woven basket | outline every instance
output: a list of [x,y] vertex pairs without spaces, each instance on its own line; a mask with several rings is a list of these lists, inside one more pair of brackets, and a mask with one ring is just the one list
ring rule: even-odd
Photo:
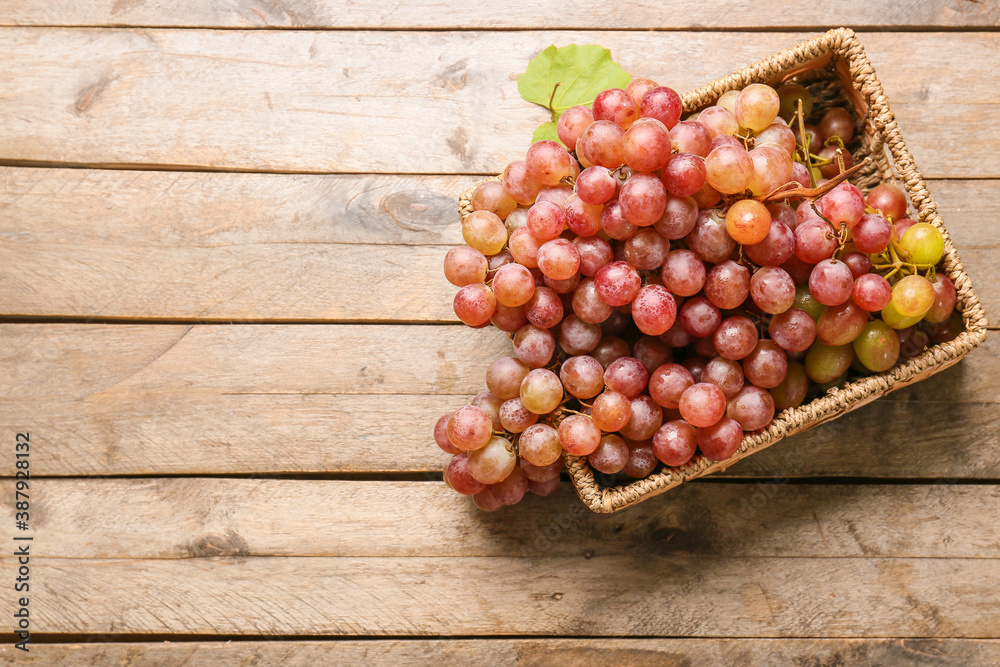
[[[699,455],[680,468],[664,468],[648,477],[620,487],[601,488],[585,458],[566,455],[566,466],[579,496],[591,510],[601,513],[615,512],[663,492],[686,481],[720,470],[789,436],[837,418],[888,393],[911,384],[950,367],[985,340],[988,322],[981,304],[938,213],[937,206],[906,147],[879,80],[854,31],[840,27],[681,96],[686,114],[713,104],[724,93],[757,82],[776,86],[791,79],[809,87],[818,108],[848,104],[857,113],[859,138],[849,145],[861,144],[853,153],[856,163],[869,155],[875,160],[852,179],[864,192],[883,180],[895,180],[905,189],[922,222],[930,222],[943,232],[945,243],[943,266],[957,289],[957,306],[962,312],[966,330],[951,342],[934,345],[923,354],[898,365],[888,371],[858,379],[834,389],[804,405],[780,412],[766,429],[746,434],[737,452],[726,461],[716,462]],[[471,189],[459,197],[459,210],[463,220],[471,211]]]

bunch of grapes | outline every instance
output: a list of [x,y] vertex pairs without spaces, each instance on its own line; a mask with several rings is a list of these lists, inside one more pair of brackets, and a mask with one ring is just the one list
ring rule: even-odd
[[856,375],[882,372],[963,330],[953,283],[939,270],[945,242],[937,227],[907,218],[907,197],[894,183],[882,183],[866,195],[845,179],[856,170],[847,145],[856,140],[854,119],[845,108],[827,108],[814,126],[810,91],[794,83],[775,89],[758,83],[724,94],[717,103],[681,121],[682,103],[676,92],[647,79],[634,79],[627,88],[601,91],[590,107],[571,107],[558,119],[558,141],[538,141],[498,179],[480,184],[471,195],[472,211],[463,222],[464,246],[450,249],[443,264],[447,279],[460,288],[454,300],[455,313],[469,327],[495,326],[512,336],[513,354],[493,361],[486,375],[487,392],[437,422],[434,439],[453,456],[443,474],[447,484],[488,512],[517,502],[529,491],[545,497],[559,485],[563,452],[582,457],[610,483],[645,478],[661,466],[682,467],[698,454],[718,462],[734,455],[746,433],[766,428],[776,414]]

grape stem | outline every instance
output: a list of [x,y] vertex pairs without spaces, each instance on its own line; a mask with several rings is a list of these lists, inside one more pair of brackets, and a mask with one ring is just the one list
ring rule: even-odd
[[789,189],[785,189],[788,185],[798,182],[794,181],[784,184],[765,196],[756,198],[761,202],[768,203],[794,197],[802,197],[813,200],[821,197],[872,161],[872,157],[866,157],[863,161],[849,169],[845,170],[819,187],[811,188],[796,187]]
[[797,107],[796,116],[799,127],[800,137],[804,157],[810,180],[810,185],[815,186],[815,180],[813,174],[813,166],[808,148],[809,143],[805,129],[805,122],[802,99],[800,97],[797,101]]

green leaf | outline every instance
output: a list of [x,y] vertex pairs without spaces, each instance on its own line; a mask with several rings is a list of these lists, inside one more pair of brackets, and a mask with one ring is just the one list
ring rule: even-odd
[[550,121],[539,125],[534,132],[532,138],[532,143],[544,140],[550,140],[555,141],[563,145],[561,141],[559,140],[557,132],[557,123],[554,121]]
[[576,105],[590,105],[598,93],[609,88],[624,88],[631,80],[630,75],[611,59],[611,51],[598,45],[581,45],[571,44],[564,47],[549,46],[529,62],[526,71],[518,77],[518,89],[523,99],[551,110],[554,122],[564,110]]

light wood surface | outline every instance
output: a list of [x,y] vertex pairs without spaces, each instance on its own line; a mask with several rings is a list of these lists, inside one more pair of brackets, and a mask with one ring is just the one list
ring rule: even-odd
[[[521,154],[546,112],[519,99],[515,76],[549,43],[599,43],[627,69],[684,91],[797,42],[838,21],[857,27],[916,161],[989,314],[1000,312],[1000,251],[994,223],[1000,172],[1000,106],[996,94],[1000,12],[994,2],[843,2],[835,10],[804,0],[558,6],[517,2],[494,8],[429,0],[394,6],[348,2],[100,0],[48,3],[0,2],[0,421],[0,433],[31,432],[32,652],[0,646],[0,663],[37,665],[443,665],[992,664],[1000,662],[1000,435],[1000,344],[994,334],[962,364],[747,459],[711,479],[688,484],[612,517],[588,512],[565,480],[555,495],[485,516],[439,481],[446,456],[429,437],[435,419],[483,390],[486,365],[511,349],[503,333],[457,325],[440,260],[461,239],[455,197]],[[14,521],[12,468],[0,464],[0,534],[9,540]],[[16,561],[0,552],[0,579],[12,581]],[[15,609],[15,591],[3,584],[0,608]]]

